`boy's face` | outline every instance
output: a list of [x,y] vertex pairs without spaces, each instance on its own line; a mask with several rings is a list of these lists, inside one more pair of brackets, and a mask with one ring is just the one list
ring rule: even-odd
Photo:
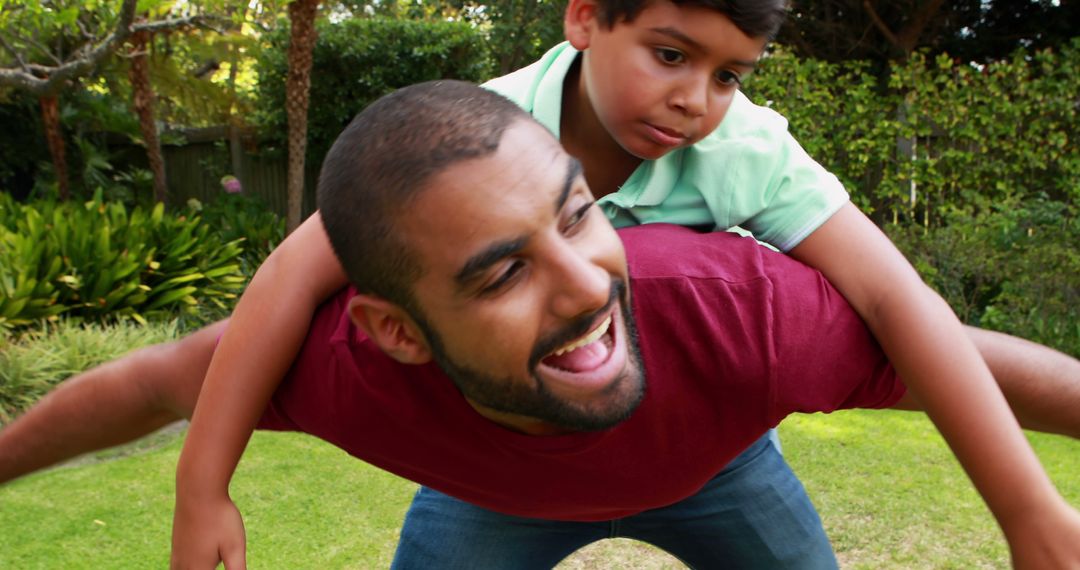
[[584,51],[577,104],[588,104],[601,124],[619,145],[630,154],[643,159],[656,159],[670,151],[696,143],[715,129],[726,114],[741,79],[752,71],[766,44],[766,39],[748,37],[726,16],[714,10],[698,6],[678,6],[666,0],[657,0],[648,4],[634,20],[618,22],[610,29],[600,20],[595,0],[571,0],[566,17],[566,36],[573,46]]
[[628,330],[628,276],[624,251],[616,232],[596,208],[579,166],[544,128],[531,121],[518,121],[505,132],[497,152],[489,157],[461,162],[434,176],[399,223],[424,272],[412,288],[433,354],[471,403],[485,416],[525,432],[534,432],[538,424],[566,429],[603,429],[627,417],[640,400],[645,386]]

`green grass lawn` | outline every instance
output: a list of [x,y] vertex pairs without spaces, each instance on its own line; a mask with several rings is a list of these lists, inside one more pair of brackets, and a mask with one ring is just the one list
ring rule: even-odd
[[[844,568],[1007,568],[1007,550],[994,521],[925,417],[911,413],[858,411],[790,418],[781,428],[785,454],[813,496]],[[415,486],[355,460],[331,446],[302,435],[258,433],[241,463],[232,494],[246,520],[251,568],[386,568],[390,562],[400,522]],[[0,568],[166,568],[170,537],[173,471],[180,447],[180,439],[172,435],[159,444],[55,469],[0,487]],[[602,568],[680,568],[670,557],[629,541],[606,541],[582,551],[562,564],[561,569]],[[1032,435],[1031,440],[1059,489],[1073,505],[1080,506],[1080,442],[1056,436]]]

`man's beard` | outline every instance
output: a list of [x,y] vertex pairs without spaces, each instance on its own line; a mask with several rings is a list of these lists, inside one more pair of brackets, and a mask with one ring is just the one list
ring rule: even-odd
[[[435,361],[454,383],[465,397],[476,403],[496,411],[536,419],[561,428],[574,431],[600,431],[613,427],[630,417],[644,397],[646,383],[641,361],[636,328],[624,281],[613,278],[609,301],[605,308],[568,326],[561,332],[537,343],[527,365],[533,383],[525,383],[513,378],[498,378],[457,363],[447,355],[442,339],[419,314],[414,314],[414,319],[428,340]],[[540,360],[557,348],[582,336],[597,322],[595,316],[608,310],[618,300],[622,300],[621,307],[627,346],[627,364],[623,371],[603,392],[600,404],[582,404],[553,395],[536,372]]]

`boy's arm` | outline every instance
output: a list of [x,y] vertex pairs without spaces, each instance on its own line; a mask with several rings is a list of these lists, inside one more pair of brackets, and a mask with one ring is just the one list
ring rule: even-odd
[[243,567],[244,537],[240,515],[228,496],[229,481],[248,441],[271,396],[291,366],[307,334],[311,318],[319,304],[346,284],[346,277],[333,252],[318,211],[284,240],[261,265],[236,306],[230,323],[217,346],[198,400],[178,465],[173,537],[173,567],[213,568],[222,559],[229,569]]
[[1061,499],[1030,448],[991,374],[950,307],[927,287],[902,255],[871,221],[849,203],[789,253],[794,257],[820,270],[864,319],[909,389],[939,429],[1005,532],[1017,567],[1076,567],[1061,563],[1080,564],[1080,516]]

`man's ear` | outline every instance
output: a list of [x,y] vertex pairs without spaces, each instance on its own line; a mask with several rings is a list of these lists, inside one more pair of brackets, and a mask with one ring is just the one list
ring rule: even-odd
[[364,294],[358,294],[349,301],[348,310],[352,321],[368,335],[382,351],[398,361],[407,364],[423,364],[429,362],[432,357],[430,347],[422,332],[415,322],[403,308],[380,297]]
[[601,24],[599,20],[599,8],[596,0],[569,0],[564,16],[564,31],[565,37],[574,48],[582,51],[588,48],[591,42],[592,35],[596,32]]

